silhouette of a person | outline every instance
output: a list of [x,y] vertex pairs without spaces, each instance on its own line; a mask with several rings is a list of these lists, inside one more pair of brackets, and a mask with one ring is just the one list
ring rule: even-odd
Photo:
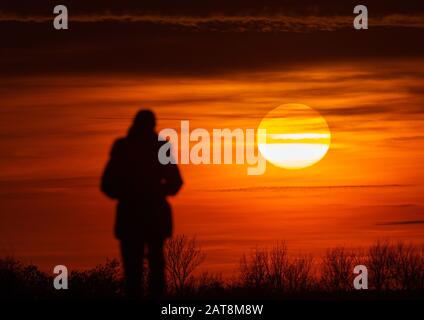
[[150,294],[154,297],[159,297],[164,294],[165,286],[165,277],[164,240],[172,235],[172,215],[170,206],[166,199],[167,196],[174,195],[179,191],[183,183],[177,166],[171,163],[166,165],[161,164],[158,159],[158,149],[167,141],[158,141],[158,136],[155,130],[156,120],[153,112],[149,110],[141,110],[137,114],[130,128],[126,137],[117,139],[113,145],[110,156],[102,177],[101,190],[109,197],[118,200],[115,230],[115,235],[120,241],[120,245],[125,278],[127,296],[131,298],[138,298],[143,296],[143,275],[145,250],[147,246],[147,256],[149,264],[149,284]]

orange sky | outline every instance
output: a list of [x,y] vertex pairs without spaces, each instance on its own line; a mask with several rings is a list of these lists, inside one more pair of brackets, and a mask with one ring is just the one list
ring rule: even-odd
[[11,253],[48,269],[57,264],[65,264],[72,268],[90,267],[118,254],[117,243],[113,238],[114,203],[99,193],[99,178],[113,140],[125,132],[138,108],[151,108],[157,113],[159,128],[179,128],[180,120],[190,120],[191,128],[256,128],[264,115],[278,105],[286,103],[302,103],[317,109],[325,118],[332,132],[332,145],[326,157],[312,168],[290,171],[268,165],[264,176],[248,176],[244,165],[180,165],[185,183],[183,190],[172,202],[174,209],[175,232],[196,236],[207,254],[205,268],[226,273],[236,268],[241,254],[259,245],[270,245],[279,240],[286,240],[290,251],[319,254],[329,247],[340,245],[364,246],[377,239],[387,238],[422,243],[424,239],[423,185],[424,175],[423,93],[424,77],[424,61],[419,59],[402,62],[395,60],[325,64],[289,70],[241,72],[225,76],[179,77],[108,75],[90,76],[74,74],[63,77],[53,75],[1,78],[2,107],[0,121],[0,146],[2,153],[0,160],[0,252]]

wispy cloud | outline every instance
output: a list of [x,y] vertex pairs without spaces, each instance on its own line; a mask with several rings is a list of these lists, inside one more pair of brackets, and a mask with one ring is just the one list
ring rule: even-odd
[[393,221],[382,223],[381,223],[376,224],[380,226],[397,225],[411,225],[424,224],[424,220],[402,220],[398,221]]
[[[70,21],[78,23],[91,23],[114,22],[137,23],[144,23],[156,25],[167,26],[200,31],[204,30],[226,32],[224,31],[239,32],[253,31],[260,32],[305,32],[313,30],[328,31],[333,31],[338,29],[351,28],[353,19],[351,15],[322,16],[316,15],[267,15],[220,15],[198,16],[173,16],[138,14],[124,13],[126,14],[104,13],[98,14],[81,14],[71,16]],[[370,26],[375,27],[399,27],[424,28],[424,15],[417,15],[393,14],[380,17],[375,17],[370,19]],[[0,22],[46,23],[51,23],[53,16],[33,15],[21,15],[10,13],[0,13]]]
[[381,188],[394,188],[407,187],[411,185],[393,184],[381,184],[379,185],[331,185],[309,186],[260,186],[240,188],[227,188],[223,189],[211,190],[209,191],[222,192],[249,192],[266,191],[293,190],[308,190],[331,189],[352,189]]

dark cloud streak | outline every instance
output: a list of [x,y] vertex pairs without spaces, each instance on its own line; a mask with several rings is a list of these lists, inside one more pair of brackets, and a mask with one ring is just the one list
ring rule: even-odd
[[[362,32],[353,29],[352,25],[354,2],[326,1],[209,1],[180,1],[176,2],[148,1],[90,1],[66,1],[70,11],[70,29],[65,31],[55,31],[49,19],[41,23],[21,22],[15,20],[39,17],[53,17],[52,9],[57,3],[53,1],[12,1],[0,5],[0,19],[10,17],[10,21],[0,21],[0,36],[2,40],[0,55],[0,76],[39,74],[116,74],[174,76],[222,76],[244,72],[275,70],[288,71],[307,65],[332,64],[342,61],[361,61],[389,59],[415,59],[424,57],[424,46],[420,40],[424,38],[424,27],[404,27],[395,20],[388,20],[388,24],[372,25],[372,20],[381,21],[391,15],[403,15],[424,26],[424,22],[411,18],[424,16],[424,5],[422,1],[367,1],[370,12],[370,29]],[[102,17],[116,17],[114,21],[102,20]]]
[[[67,0],[66,5],[76,14],[92,14],[104,12],[121,13],[145,13],[167,15],[175,15],[207,16],[218,13],[229,15],[265,14],[274,15],[283,13],[288,14],[324,14],[333,15],[353,12],[353,7],[357,5],[359,1],[351,0],[267,0],[262,1],[252,0],[183,0],[177,1],[155,0],[124,0],[116,1],[94,0],[87,1]],[[365,3],[374,15],[396,13],[415,13],[424,11],[424,3],[419,0],[406,0],[402,1],[394,0],[369,0]],[[4,12],[25,15],[50,13],[57,2],[53,0],[15,0],[2,3],[0,7]]]
[[402,220],[398,221],[394,221],[382,223],[378,223],[377,225],[382,226],[399,225],[417,225],[424,224],[424,220]]
[[1,23],[4,27],[0,29],[3,47],[0,54],[0,69],[2,75],[19,74],[107,73],[112,74],[121,73],[145,75],[185,76],[205,76],[278,69],[282,71],[293,70],[300,66],[345,61],[360,61],[376,59],[384,59],[420,58],[424,56],[424,46],[417,41],[424,38],[424,29],[397,29],[377,28],[371,29],[364,33],[353,30],[341,30],[329,32],[321,31],[306,33],[283,32],[279,33],[259,33],[179,32],[160,27],[152,28],[143,24],[115,23],[73,24],[69,31],[56,31],[48,24]]
[[263,186],[240,188],[233,188],[213,190],[208,191],[225,192],[252,192],[265,191],[265,190],[269,191],[292,190],[320,190],[343,189],[349,189],[353,188],[355,189],[378,188],[401,188],[408,187],[411,185],[393,184],[383,184],[379,185],[331,185],[325,186],[327,185],[313,186]]

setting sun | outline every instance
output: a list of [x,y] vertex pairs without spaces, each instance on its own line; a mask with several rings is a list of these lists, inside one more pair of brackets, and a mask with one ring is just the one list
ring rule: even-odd
[[[262,120],[258,128],[258,147],[263,157],[276,166],[288,169],[299,169],[311,166],[321,160],[325,155],[330,147],[331,135],[329,128],[325,120],[318,112],[307,106],[302,104],[286,104],[278,107],[269,112]],[[260,132],[261,129],[266,129],[266,134]]]

